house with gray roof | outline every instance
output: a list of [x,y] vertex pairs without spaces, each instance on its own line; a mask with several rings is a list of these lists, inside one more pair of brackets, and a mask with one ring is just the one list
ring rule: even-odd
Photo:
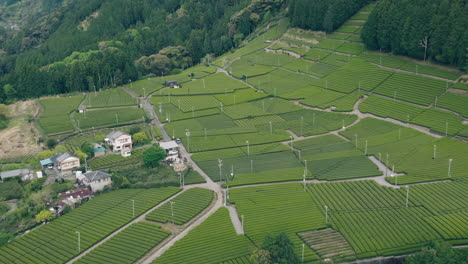
[[67,153],[60,153],[50,158],[50,160],[55,168],[56,168],[61,171],[71,171],[80,167],[80,160],[78,156],[73,154]]
[[34,174],[35,173],[31,170],[27,169],[16,169],[18,170],[13,170],[0,172],[0,180],[2,181],[9,178],[18,177],[22,177],[20,178],[24,179],[32,178]]
[[104,189],[104,187],[113,185],[112,184],[112,182],[111,175],[102,171],[89,171],[85,173],[80,172],[82,171],[78,171],[77,170],[76,175],[77,180],[86,186],[89,186],[93,192],[95,192]]

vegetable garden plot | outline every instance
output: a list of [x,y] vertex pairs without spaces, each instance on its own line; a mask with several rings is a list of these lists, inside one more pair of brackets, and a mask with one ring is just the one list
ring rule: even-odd
[[88,263],[86,264],[95,263],[110,263],[108,262],[123,264],[129,264],[133,263],[142,257],[147,252],[164,240],[170,233],[170,232],[163,230],[156,224],[145,222],[138,222],[133,224],[112,238],[90,252],[80,259],[75,262],[78,263]]
[[327,259],[331,258],[335,262],[351,261],[356,259],[356,257],[353,249],[342,235],[338,232],[330,228],[325,228],[327,229],[316,230],[298,233],[299,237],[323,259]]
[[[157,209],[148,214],[145,219],[149,220],[164,223],[172,223],[173,219],[175,224],[180,225],[186,223],[191,219],[199,214],[203,210],[209,206],[212,201],[214,197],[214,193],[212,190],[200,188],[194,188],[185,191],[173,199]],[[174,210],[171,212],[171,202],[173,202],[172,209]],[[172,212],[174,217],[172,219]]]
[[127,107],[125,108],[114,108],[98,110],[93,110],[87,111],[83,113],[76,113],[74,116],[76,123],[80,129],[87,129],[95,127],[95,128],[100,127],[113,126],[121,124],[143,122],[145,115],[144,110],[140,108]]
[[245,236],[240,235],[236,235],[229,216],[228,210],[224,208],[220,209],[176,243],[153,262],[155,264],[162,264],[166,263],[175,264],[183,264],[187,263],[196,264],[215,264],[235,258],[250,254],[253,246]]
[[52,98],[48,98],[40,99],[39,102],[42,107],[42,112],[39,118],[38,123],[47,135],[58,133],[73,131],[74,127],[70,119],[70,115],[73,111],[77,111],[79,105],[83,99],[83,96],[74,96],[72,97]]
[[[325,219],[318,206],[310,196],[310,193],[304,192],[304,188],[302,184],[291,183],[249,187],[234,189],[230,189],[230,201],[234,202],[240,215],[244,215],[244,219],[245,233],[258,245],[262,244],[267,234],[271,233],[276,234],[280,232],[286,232],[296,245],[296,254],[301,255],[302,241],[297,237],[296,233],[325,227]],[[306,248],[306,259],[311,262],[319,259],[312,250]]]
[[91,108],[101,108],[115,106],[124,106],[137,105],[139,101],[126,92],[121,88],[115,88],[113,89],[109,89],[101,91],[97,93],[88,93],[87,96],[83,102],[83,104]]
[[85,250],[91,246],[133,219],[132,212],[132,200],[135,200],[135,217],[136,217],[157,204],[171,196],[180,190],[179,188],[169,187],[164,188],[152,189],[128,189],[116,191],[102,195],[91,200],[78,208],[46,225],[44,225],[4,246],[0,248],[0,253],[4,258],[4,263],[11,263],[12,258],[15,263],[63,263],[67,261],[78,254],[76,246],[77,236],[76,231],[79,231],[81,236],[81,249]]
[[428,224],[422,218],[429,215],[428,211],[420,207],[411,207],[396,209],[376,210],[347,213],[336,213],[330,212],[333,227],[338,229],[345,237],[355,250],[358,258],[367,258],[379,255],[387,255],[400,254],[418,251],[430,241],[440,239],[440,235]]
[[408,74],[396,72],[383,83],[373,90],[373,92],[398,99],[427,106],[433,103],[436,97],[442,94],[446,89],[446,82],[440,80]]

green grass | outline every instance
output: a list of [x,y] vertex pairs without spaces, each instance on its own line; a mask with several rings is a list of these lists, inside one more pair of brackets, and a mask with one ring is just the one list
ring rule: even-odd
[[86,98],[84,99],[83,104],[89,108],[102,108],[116,106],[124,106],[137,105],[139,101],[126,92],[121,88],[116,88],[114,89],[109,89],[105,90],[95,93],[91,93],[87,94]]
[[444,94],[437,100],[437,105],[435,106],[447,109],[458,113],[463,116],[463,117],[468,118],[468,96],[463,95],[459,95],[452,93],[449,92]]
[[70,115],[73,111],[77,111],[79,105],[83,99],[83,96],[75,96],[71,97],[67,97],[45,98],[39,100],[42,107],[42,112],[39,118],[38,123],[44,132],[48,135],[54,134],[74,131],[74,127],[70,119]]
[[35,229],[27,234],[16,239],[12,242],[0,248],[0,253],[5,263],[64,263],[78,254],[77,247],[77,236],[76,231],[79,231],[81,236],[81,250],[83,251],[90,247],[133,219],[132,212],[132,200],[135,200],[135,217],[137,217],[152,207],[171,196],[181,189],[170,186],[165,188],[151,189],[128,189],[115,191],[101,195],[92,199],[85,204],[48,224]]
[[372,91],[376,93],[410,102],[427,106],[433,103],[436,97],[442,94],[446,88],[446,83],[447,82],[430,78],[397,72],[375,89]]
[[170,235],[170,232],[163,230],[156,224],[145,222],[138,222],[133,224],[121,232],[93,250],[77,261],[75,263],[91,263],[102,264],[111,262],[114,263],[129,264],[133,263],[142,257],[147,252],[163,241],[166,237]]
[[144,113],[143,109],[130,107],[125,107],[123,108],[115,108],[95,110],[86,111],[85,113],[75,113],[74,117],[77,125],[81,129],[85,129],[112,126],[123,124],[143,122],[145,113]]
[[[214,197],[214,193],[212,190],[199,188],[193,188],[185,191],[173,199],[157,209],[148,214],[145,219],[149,220],[154,221],[162,223],[172,223],[173,219],[175,224],[180,225],[187,223],[191,219],[197,215],[203,210],[209,206],[212,201]],[[174,216],[172,220],[171,202],[175,203],[172,205]]]
[[236,235],[229,216],[228,210],[224,208],[220,208],[206,220],[194,229],[183,238],[176,243],[152,263],[157,264],[163,264],[167,263],[174,264],[180,263],[203,264],[216,264],[238,257],[250,254],[253,247],[249,240],[244,236]]
[[[261,245],[265,237],[270,233],[276,234],[280,232],[286,232],[295,244],[297,256],[301,256],[302,242],[296,234],[298,232],[316,229],[325,227],[325,219],[321,212],[318,205],[311,198],[309,193],[305,192],[302,184],[290,183],[274,185],[249,187],[229,190],[230,202],[234,202],[240,215],[244,215],[244,225],[246,234],[256,245]],[[312,263],[318,260],[318,256],[310,249],[305,247],[305,259],[304,263]]]

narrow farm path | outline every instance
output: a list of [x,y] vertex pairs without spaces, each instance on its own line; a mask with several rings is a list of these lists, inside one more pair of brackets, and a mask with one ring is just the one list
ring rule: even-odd
[[370,63],[380,68],[390,70],[397,72],[399,72],[409,74],[426,77],[430,78],[435,79],[446,81],[453,83],[455,81],[448,79],[431,75],[419,73],[407,71],[395,68],[393,68],[389,67],[374,63]]

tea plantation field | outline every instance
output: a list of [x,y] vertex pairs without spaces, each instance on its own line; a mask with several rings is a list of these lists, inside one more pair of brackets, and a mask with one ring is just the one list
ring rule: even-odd
[[116,191],[108,193],[91,200],[84,205],[58,219],[40,227],[31,232],[0,248],[0,259],[2,263],[63,263],[69,260],[78,254],[77,245],[77,236],[76,231],[80,231],[81,241],[81,250],[85,250],[108,235],[133,219],[132,212],[132,200],[135,200],[135,217],[136,217],[178,192],[181,189],[173,187],[165,187],[167,188],[149,189],[129,189]]

